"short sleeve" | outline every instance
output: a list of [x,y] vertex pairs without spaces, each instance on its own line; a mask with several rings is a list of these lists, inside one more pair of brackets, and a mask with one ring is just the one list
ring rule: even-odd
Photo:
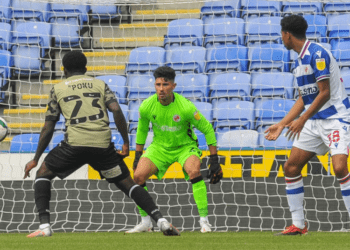
[[329,78],[330,78],[330,65],[331,59],[329,55],[325,49],[319,48],[321,49],[313,53],[311,61],[311,65],[313,69],[315,78],[316,78],[316,82]]
[[47,110],[46,114],[45,121],[58,121],[60,117],[60,113],[61,113],[60,107],[57,101],[57,96],[56,96],[54,88],[52,88],[50,92],[49,101],[47,105]]
[[104,101],[106,106],[108,106],[110,103],[117,102],[116,96],[115,95],[111,90],[107,84],[105,84],[105,88]]

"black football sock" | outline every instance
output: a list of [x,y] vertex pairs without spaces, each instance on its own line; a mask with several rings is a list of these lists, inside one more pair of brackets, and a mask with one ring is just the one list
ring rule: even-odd
[[40,224],[43,224],[50,223],[50,216],[49,205],[51,197],[51,181],[48,179],[43,178],[39,178],[35,180],[34,190],[35,188],[35,202],[39,215]]

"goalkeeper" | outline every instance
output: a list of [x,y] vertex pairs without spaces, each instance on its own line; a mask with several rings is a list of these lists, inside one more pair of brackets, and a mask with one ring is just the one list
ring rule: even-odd
[[[197,138],[193,130],[193,126],[199,129],[205,136],[210,152],[210,165],[208,177],[213,184],[219,182],[223,175],[221,167],[218,161],[215,133],[212,126],[196,108],[194,104],[180,95],[173,92],[176,86],[174,82],[175,76],[175,71],[171,68],[166,66],[157,68],[154,73],[156,94],[143,101],[139,109],[139,119],[136,140],[136,145],[135,160],[133,165],[135,182],[147,190],[146,181],[150,176],[156,175],[159,180],[164,176],[169,166],[175,162],[180,163],[183,168],[185,179],[191,181],[192,185],[194,199],[196,203],[200,217],[201,233],[211,232],[210,226],[208,219],[208,205],[206,185],[200,172],[200,167],[201,163],[200,158],[202,153],[198,146]],[[153,229],[150,217],[145,211],[138,207],[143,221],[127,232],[128,233],[151,232]],[[144,145],[147,137],[150,121],[155,135],[151,144],[143,154]]]

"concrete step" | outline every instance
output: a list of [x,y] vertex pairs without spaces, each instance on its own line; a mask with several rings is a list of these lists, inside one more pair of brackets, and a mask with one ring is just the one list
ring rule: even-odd
[[[196,8],[186,9],[185,6],[182,6],[178,9],[152,9],[146,10],[144,9],[132,10],[132,20],[135,21],[140,21],[161,20],[165,20],[169,21],[179,19],[191,19],[196,18],[196,19],[200,18],[200,8]],[[168,8],[167,4],[162,6],[164,8]]]

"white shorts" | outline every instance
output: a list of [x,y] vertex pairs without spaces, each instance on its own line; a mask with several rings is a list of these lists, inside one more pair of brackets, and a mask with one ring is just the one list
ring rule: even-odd
[[348,146],[350,142],[350,123],[336,119],[328,119],[326,120],[308,120],[305,125],[300,134],[299,140],[295,139],[293,146],[309,152],[314,152],[318,155],[323,155],[329,151],[331,155],[344,154],[348,155]]

